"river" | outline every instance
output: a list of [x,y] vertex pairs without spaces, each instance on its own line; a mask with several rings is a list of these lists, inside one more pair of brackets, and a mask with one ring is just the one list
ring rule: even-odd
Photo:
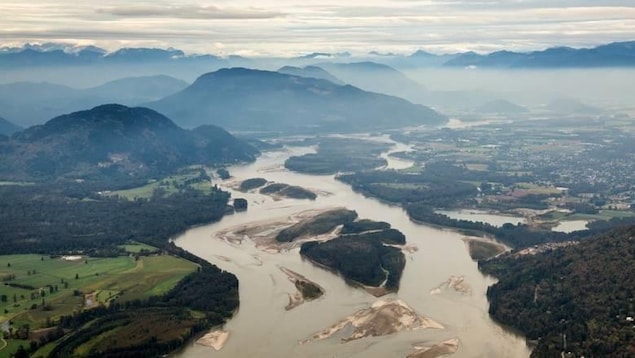
[[[271,181],[303,186],[321,193],[315,201],[290,199],[276,200],[262,194],[234,192],[226,182],[218,185],[231,192],[233,197],[243,197],[249,201],[249,211],[224,217],[221,221],[189,230],[175,240],[177,245],[236,275],[240,283],[240,309],[224,328],[231,334],[224,348],[217,352],[208,347],[191,343],[175,355],[183,357],[406,357],[416,343],[435,344],[455,337],[459,339],[459,348],[453,357],[527,357],[531,353],[524,339],[493,322],[487,313],[488,305],[485,295],[487,287],[494,282],[492,278],[482,275],[470,258],[460,233],[412,223],[403,210],[353,192],[349,186],[335,180],[333,175],[317,176],[290,172],[282,166],[287,157],[313,151],[309,148],[287,147],[282,151],[265,153],[254,163],[228,168],[235,182],[254,177],[263,177]],[[388,222],[406,235],[408,243],[418,246],[418,251],[405,253],[407,261],[399,292],[383,298],[400,298],[421,314],[442,324],[445,329],[422,329],[381,337],[369,337],[345,343],[335,338],[303,344],[298,343],[361,309],[368,307],[378,299],[361,289],[348,286],[339,276],[317,267],[301,258],[297,249],[277,254],[260,251],[248,239],[237,245],[217,239],[214,234],[224,229],[252,222],[283,217],[305,210],[343,206],[356,210],[359,217]],[[296,291],[279,266],[286,267],[317,283],[325,289],[325,295],[315,301],[307,302],[290,311],[285,310],[289,294]],[[434,295],[429,292],[454,275],[462,275],[473,291],[468,296],[448,289]],[[393,151],[404,150],[404,146],[396,145]]]

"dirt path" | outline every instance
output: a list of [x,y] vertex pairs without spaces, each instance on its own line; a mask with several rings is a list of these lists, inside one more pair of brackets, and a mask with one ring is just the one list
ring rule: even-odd
[[8,344],[4,339],[5,338],[0,337],[0,339],[2,346],[0,347],[0,351],[1,351],[5,348],[6,348]]

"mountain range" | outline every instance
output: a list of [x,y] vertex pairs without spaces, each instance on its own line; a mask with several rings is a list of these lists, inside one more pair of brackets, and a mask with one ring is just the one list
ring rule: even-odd
[[282,131],[292,133],[374,130],[407,126],[432,125],[443,123],[447,118],[424,106],[417,105],[400,98],[365,91],[350,85],[339,85],[326,80],[290,75],[277,72],[238,68],[231,68],[205,74],[199,77],[193,84],[181,91],[158,101],[147,103],[147,106],[167,115],[181,125],[188,127],[193,127],[203,124],[214,124],[232,131]]
[[457,67],[477,67],[530,68],[593,67],[635,67],[635,41],[631,42],[618,42],[591,48],[584,48],[578,49],[567,47],[559,47],[549,48],[541,51],[523,52],[500,51],[483,55],[472,52],[464,53],[444,63],[444,66]]
[[[420,50],[409,55],[381,54],[373,51],[365,56],[353,56],[349,53],[335,53],[316,52],[305,56],[283,59],[288,63],[302,63],[328,60],[332,62],[350,61],[354,59],[371,59],[376,62],[407,67],[447,66],[452,67],[466,67],[471,66],[484,67],[523,68],[600,67],[635,67],[635,41],[612,43],[589,48],[554,47],[532,52],[516,52],[505,50],[484,54],[469,52],[446,54],[439,55]],[[244,65],[248,59],[238,56],[219,57],[214,55],[186,55],[183,51],[175,49],[135,48],[124,48],[111,52],[92,46],[78,47],[60,44],[31,45],[27,44],[22,47],[0,47],[0,66],[7,68],[101,64],[177,63],[187,63],[202,62],[220,67]],[[275,58],[261,60],[277,60]]]
[[6,179],[48,179],[63,176],[90,178],[96,176],[145,176],[166,173],[183,166],[195,164],[223,164],[241,161],[253,161],[258,152],[255,148],[237,139],[222,129],[214,126],[205,126],[190,130],[182,129],[165,116],[147,108],[132,108],[116,104],[109,104],[53,118],[42,125],[33,126],[13,135],[10,139],[0,142],[0,175]]

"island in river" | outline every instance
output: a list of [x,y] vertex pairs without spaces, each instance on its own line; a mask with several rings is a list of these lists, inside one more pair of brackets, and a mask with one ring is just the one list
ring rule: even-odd
[[275,198],[283,198],[304,199],[315,200],[318,196],[312,191],[299,186],[291,185],[283,183],[271,183],[263,178],[251,178],[243,181],[239,184],[238,189],[244,192],[260,188],[259,193],[271,196]]
[[245,237],[251,239],[260,247],[269,252],[278,252],[300,247],[300,254],[319,266],[337,272],[351,285],[362,287],[375,296],[382,296],[388,293],[397,291],[406,260],[402,249],[406,242],[405,235],[399,231],[390,227],[388,223],[369,220],[356,220],[358,216],[356,211],[340,208],[317,211],[308,211],[283,219],[254,223],[226,230],[219,237],[233,243],[241,243]]

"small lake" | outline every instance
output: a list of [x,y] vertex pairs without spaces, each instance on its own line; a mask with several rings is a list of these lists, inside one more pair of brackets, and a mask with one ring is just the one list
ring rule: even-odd
[[590,222],[587,220],[571,220],[569,221],[560,221],[556,226],[552,228],[552,232],[553,231],[568,233],[581,230],[585,230],[587,229],[586,225]]
[[481,210],[475,210],[462,209],[458,210],[438,210],[436,213],[445,215],[453,219],[487,223],[494,226],[499,227],[507,223],[513,224],[514,225],[526,223],[526,219],[522,217],[509,216],[497,214]]

